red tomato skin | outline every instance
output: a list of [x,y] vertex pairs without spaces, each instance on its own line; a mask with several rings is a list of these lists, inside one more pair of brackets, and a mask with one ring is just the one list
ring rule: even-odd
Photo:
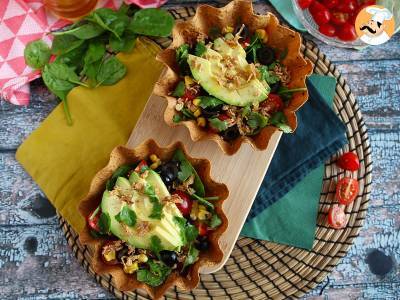
[[330,37],[334,37],[336,33],[336,31],[335,27],[330,24],[324,24],[319,27],[319,31],[323,34]]
[[329,23],[331,16],[331,15],[327,9],[325,9],[320,11],[319,11],[313,14],[312,15],[314,19],[314,20],[317,24],[321,26],[322,25]]
[[331,14],[331,23],[335,24],[336,25],[341,25],[345,24],[348,20],[349,18],[349,14],[337,11],[333,11]]
[[190,216],[190,214],[192,207],[192,201],[188,195],[182,191],[177,190],[173,193],[179,196],[183,201],[182,203],[176,203],[176,205],[184,217],[186,217]]
[[134,171],[138,173],[141,172],[141,171],[143,167],[147,167],[148,165],[146,161],[145,160],[141,160],[134,170]]
[[250,38],[247,38],[239,42],[244,49],[248,47],[250,44]]
[[351,152],[346,152],[338,159],[337,164],[339,167],[345,170],[353,171],[357,171],[360,167],[360,163],[358,157],[355,153]]
[[342,25],[337,32],[337,34],[338,38],[344,41],[352,41],[356,39],[357,37],[357,36],[354,25],[348,24],[350,23],[346,23]]
[[344,228],[347,224],[347,219],[344,211],[344,207],[335,204],[329,209],[328,216],[328,222],[331,227],[335,229],[340,229]]
[[183,100],[186,101],[191,101],[195,99],[198,95],[198,93],[188,89],[185,89],[184,95],[182,97]]
[[207,224],[206,224],[202,222],[198,222],[196,225],[198,229],[200,237],[201,236],[207,236],[208,232],[208,228]]
[[312,0],[298,0],[298,3],[301,9],[303,9],[303,10],[308,8],[311,4],[314,1]]
[[358,6],[358,4],[356,0],[341,0],[338,6],[338,10],[342,12],[348,13],[352,13],[356,11]]
[[[340,204],[347,205],[351,204],[356,198],[358,194],[359,190],[359,185],[357,180],[349,177],[345,177],[341,179],[337,182],[336,189],[336,198]],[[349,193],[349,197],[346,197],[346,193],[344,196],[342,192],[342,191]]]
[[222,121],[230,119],[230,117],[228,115],[224,114],[219,114],[218,117],[218,119]]
[[267,111],[270,113],[279,112],[277,111],[282,111],[284,107],[284,103],[282,99],[278,94],[270,93],[268,96],[268,98],[260,103],[260,106],[264,108],[267,108]]
[[339,2],[339,0],[323,0],[323,4],[329,9],[331,9],[337,6]]
[[[101,209],[100,209],[96,212],[97,208],[87,216],[87,223],[88,225],[91,229],[97,231],[95,232],[100,232],[100,229],[98,224],[101,213]],[[96,214],[94,215],[95,212]]]
[[314,1],[314,3],[313,1],[309,7],[309,10],[311,14],[312,15],[313,15],[318,12],[324,10],[326,10],[326,8],[323,4],[318,1]]

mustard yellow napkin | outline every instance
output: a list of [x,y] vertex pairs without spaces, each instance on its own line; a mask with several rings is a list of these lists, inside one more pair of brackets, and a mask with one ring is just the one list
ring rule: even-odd
[[73,126],[67,126],[62,105],[58,106],[46,119],[24,142],[17,151],[16,158],[37,183],[53,205],[75,230],[79,232],[84,224],[84,220],[77,212],[77,206],[79,202],[86,194],[93,176],[108,162],[110,152],[115,146],[126,143],[135,124],[141,113],[157,79],[161,73],[162,65],[154,59],[160,48],[154,43],[144,38],[137,41],[136,48],[129,54],[119,54],[118,58],[127,66],[127,74],[121,81],[114,85],[89,89],[82,87],[75,88],[67,96],[74,122]]

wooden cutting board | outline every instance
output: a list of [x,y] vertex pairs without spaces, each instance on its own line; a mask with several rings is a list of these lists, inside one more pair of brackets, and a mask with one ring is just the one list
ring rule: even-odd
[[272,137],[267,149],[263,151],[254,150],[249,144],[242,144],[240,149],[236,154],[231,156],[225,155],[215,142],[211,141],[207,141],[193,142],[190,137],[188,129],[183,126],[178,126],[174,128],[169,127],[164,121],[164,111],[167,104],[165,99],[152,94],[149,99],[128,141],[127,146],[132,148],[150,138],[154,139],[161,146],[166,146],[177,141],[181,141],[190,155],[196,158],[207,158],[211,163],[211,177],[216,181],[226,184],[229,190],[229,197],[224,201],[223,209],[228,219],[229,223],[227,230],[220,238],[220,246],[224,253],[224,257],[220,264],[210,267],[204,267],[200,269],[200,273],[212,273],[217,271],[225,264],[231,253],[255,198],[269,165],[282,134],[279,130]]

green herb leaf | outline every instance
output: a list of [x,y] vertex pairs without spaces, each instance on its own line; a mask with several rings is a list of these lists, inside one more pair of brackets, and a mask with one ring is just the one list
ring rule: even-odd
[[175,97],[179,97],[178,98],[183,96],[185,92],[185,87],[186,89],[184,81],[180,81],[176,87],[172,95]]
[[180,235],[183,246],[187,244],[186,235],[185,231],[186,227],[187,220],[186,219],[182,217],[174,216],[174,221],[178,226],[180,229]]
[[113,189],[118,178],[119,177],[123,177],[127,178],[128,173],[133,169],[133,166],[128,164],[129,165],[123,165],[117,168],[112,175],[108,180],[106,184],[106,189],[109,191],[113,190]]
[[244,117],[245,117],[249,115],[251,111],[251,109],[250,105],[243,107],[241,114],[243,118]]
[[133,17],[130,24],[128,25],[128,29],[132,32],[138,34],[151,36],[166,37],[170,35],[174,24],[174,19],[171,14],[164,10],[153,8],[149,8],[147,9],[142,9],[136,12]]
[[201,41],[197,43],[195,47],[195,55],[201,57],[207,50],[206,46],[205,46],[204,42]]
[[159,253],[163,250],[161,239],[158,236],[154,235],[152,235],[150,241],[150,249],[159,259],[160,257]]
[[248,61],[253,62],[257,62],[257,50],[263,46],[263,44],[261,40],[257,34],[255,34],[251,37],[250,44],[245,50],[246,50],[246,57]]
[[162,204],[155,193],[155,189],[154,188],[151,184],[147,183],[144,187],[144,192],[149,198],[153,205],[151,215],[150,213],[149,218],[158,219],[162,219],[163,215],[163,206]]
[[93,23],[88,23],[75,28],[64,31],[62,31],[52,32],[52,35],[57,36],[66,35],[70,35],[74,36],[79,39],[84,40],[90,39],[96,37],[100,35],[104,32],[104,29],[98,25]]
[[57,67],[62,64],[52,63],[53,64],[48,64],[44,66],[42,73],[42,77],[45,84],[51,92],[52,92],[58,97],[63,100],[65,100],[69,91],[77,85],[64,78],[63,70],[68,69],[68,66],[64,65],[66,67]]
[[78,39],[75,37],[71,35],[58,35],[60,36],[55,36],[52,43],[51,53],[57,55],[59,55],[67,53],[79,47],[84,43],[85,43],[85,40]]
[[24,50],[24,53],[25,63],[31,67],[35,69],[39,69],[43,68],[45,64],[49,61],[51,54],[50,48],[41,40],[37,40],[28,43]]
[[83,65],[82,56],[83,58],[87,49],[87,45],[86,43],[82,43],[81,45],[67,52],[58,55],[54,61],[56,63],[60,63],[65,64],[67,65],[77,73],[80,73],[81,68],[82,69]]
[[143,282],[153,287],[156,287],[162,284],[170,273],[171,273],[171,268],[168,267],[164,264],[160,262],[156,262],[152,260],[150,260],[146,263],[148,264],[150,269],[149,270],[145,269],[141,269],[137,271],[137,280],[141,282]]
[[207,119],[212,127],[220,132],[226,130],[228,127],[228,125],[226,121],[218,119],[218,118],[215,117]]
[[268,118],[257,112],[250,112],[248,116],[247,117],[247,123],[250,128],[254,129],[261,128],[265,127],[268,123]]
[[214,229],[221,225],[222,223],[222,221],[219,216],[215,213],[214,213],[211,218],[208,225],[209,225],[210,228]]
[[102,212],[100,216],[98,225],[101,233],[106,234],[108,234],[110,230],[111,220],[109,214],[107,213]]
[[191,164],[186,160],[184,161],[182,161],[180,165],[180,170],[178,173],[178,179],[182,182],[186,181],[193,173],[193,170]]
[[137,218],[135,211],[132,210],[128,207],[130,206],[125,205],[122,209],[115,217],[115,219],[119,222],[123,223],[130,227],[131,227],[135,226]]
[[199,233],[198,229],[193,225],[189,223],[186,219],[181,217],[175,216],[174,218],[174,222],[179,226],[181,238],[183,245],[187,245],[193,242],[197,237]]
[[174,123],[178,123],[182,121],[182,117],[178,114],[175,114],[173,117],[173,121]]
[[99,8],[94,11],[88,16],[85,19],[90,21],[95,24],[96,24],[104,30],[111,32],[115,35],[117,39],[120,39],[122,34],[127,26],[129,22],[129,18],[125,15],[117,12],[109,8]]
[[188,252],[186,259],[183,266],[183,270],[187,267],[193,264],[197,261],[199,254],[199,250],[194,247],[194,245],[191,245]]
[[291,133],[292,131],[292,130],[287,124],[287,119],[283,112],[277,112],[273,114],[269,120],[269,123],[279,128],[285,133]]
[[98,73],[96,77],[99,86],[100,85],[112,85],[116,83],[120,80],[125,76],[127,70],[125,65],[118,60],[115,56],[111,56],[102,63],[99,69]]
[[259,70],[261,76],[261,80],[264,80],[270,85],[280,81],[280,78],[277,76],[271,71],[270,72],[267,66],[261,66],[259,67],[258,68],[258,72]]
[[188,109],[184,107],[183,107],[181,111],[184,116],[189,119],[196,119],[196,117],[194,117],[193,113]]
[[199,203],[207,207],[211,210],[214,210],[214,205],[202,197],[195,194],[192,194],[191,196],[196,199]]
[[204,109],[209,108],[214,108],[216,107],[224,104],[225,103],[221,100],[211,96],[199,96],[201,97],[197,97],[201,100],[199,106]]
[[109,41],[111,49],[115,52],[130,52],[133,48],[135,44],[137,36],[138,35],[129,32],[125,32],[121,37],[121,39],[116,38],[115,35],[111,35]]
[[184,60],[185,62],[187,59],[189,54],[189,50],[190,48],[188,44],[182,44],[181,46],[176,49],[176,59],[178,63],[180,63]]

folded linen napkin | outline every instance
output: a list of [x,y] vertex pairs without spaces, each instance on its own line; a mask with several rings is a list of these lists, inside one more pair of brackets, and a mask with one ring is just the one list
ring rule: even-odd
[[345,135],[346,128],[328,105],[332,104],[336,83],[335,78],[321,75],[311,75],[307,81],[310,97],[308,101],[297,113],[298,127],[294,134],[283,135],[268,170],[241,234],[249,237],[277,242],[308,249],[312,248],[316,224],[316,217],[324,168],[323,163],[327,159],[347,142]]

